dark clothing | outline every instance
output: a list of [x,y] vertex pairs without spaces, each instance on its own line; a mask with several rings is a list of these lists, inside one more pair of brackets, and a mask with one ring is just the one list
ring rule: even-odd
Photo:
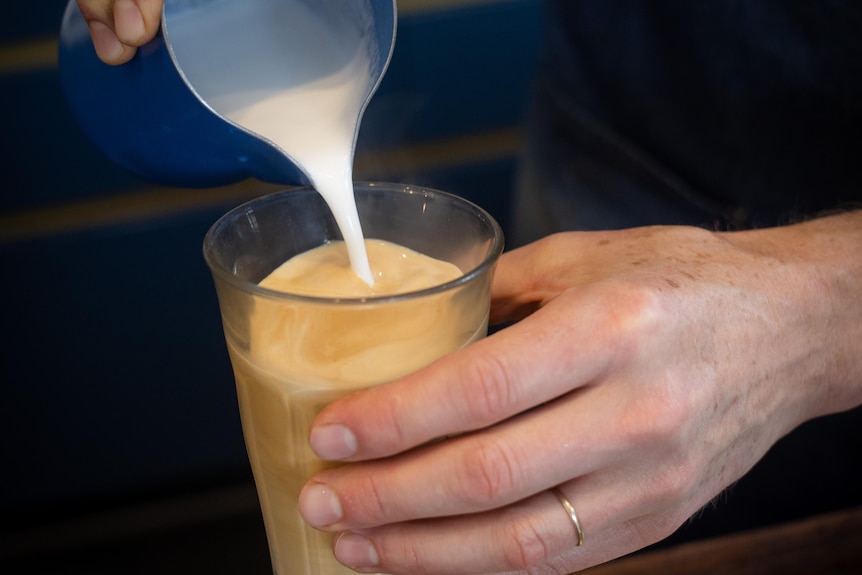
[[[619,228],[652,224],[694,224],[723,230],[780,225],[831,209],[862,205],[862,3],[849,1],[708,0],[548,0],[546,50],[540,67],[516,205],[514,243],[520,244],[560,230]],[[713,535],[779,522],[862,503],[862,409],[809,422],[781,441],[748,475],[675,536],[675,541]]]
[[519,218],[521,242],[561,229],[612,228],[654,223],[691,223],[730,229],[777,224],[862,199],[862,4],[851,1],[707,0],[548,0],[547,5],[547,42],[538,82],[525,183],[533,203]]

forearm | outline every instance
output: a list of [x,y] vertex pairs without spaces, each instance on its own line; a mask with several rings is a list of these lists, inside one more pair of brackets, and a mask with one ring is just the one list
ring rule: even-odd
[[[761,270],[764,281],[774,281],[775,306],[785,308],[786,319],[799,334],[794,340],[801,346],[807,346],[807,352],[795,358],[792,379],[805,399],[805,419],[847,410],[862,404],[862,209],[782,227],[724,234],[729,241],[752,252],[772,258],[776,268],[785,271],[772,276],[770,268]],[[793,347],[778,346],[777,352],[793,353]]]

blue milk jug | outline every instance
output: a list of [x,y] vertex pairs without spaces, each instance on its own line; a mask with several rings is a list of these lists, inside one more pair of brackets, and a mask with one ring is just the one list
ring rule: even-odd
[[[107,66],[97,58],[85,22],[74,0],[68,1],[60,32],[59,61],[62,86],[74,115],[89,138],[112,160],[144,179],[166,185],[198,187],[225,185],[251,177],[267,182],[288,185],[309,185],[309,179],[303,168],[284,150],[254,131],[229,120],[214,108],[188,79],[184,66],[197,66],[196,74],[207,73],[212,84],[223,73],[217,61],[207,62],[203,71],[200,64],[187,61],[174,49],[176,44],[220,45],[220,49],[230,49],[231,35],[210,36],[193,26],[171,27],[176,18],[195,18],[204,11],[227,10],[235,0],[165,0],[158,37],[139,49],[132,61],[119,66]],[[244,8],[253,6],[245,20],[230,25],[278,29],[284,3],[304,3],[329,25],[352,27],[350,36],[371,47],[368,90],[357,117],[354,143],[363,111],[382,79],[394,48],[397,18],[395,0],[242,0]],[[242,77],[265,83],[280,75],[252,60]]]

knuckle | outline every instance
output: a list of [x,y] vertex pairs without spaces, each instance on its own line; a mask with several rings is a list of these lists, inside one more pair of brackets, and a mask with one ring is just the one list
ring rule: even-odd
[[415,445],[418,441],[415,421],[409,406],[405,406],[403,395],[388,393],[381,387],[372,387],[355,393],[324,408],[321,416],[315,421],[319,424],[333,421],[337,423],[344,421],[357,435],[359,455],[364,459],[382,457],[397,453]]
[[425,550],[420,547],[415,538],[404,538],[395,536],[395,542],[391,542],[387,545],[376,543],[382,562],[389,567],[395,572],[408,573],[418,575],[426,575],[431,573],[428,559],[425,555]]
[[648,433],[647,440],[652,443],[665,445],[669,449],[676,451],[685,448],[687,425],[687,421],[690,415],[677,398],[665,393],[652,402],[653,414],[645,428]]
[[501,357],[488,353],[476,354],[468,365],[467,385],[463,388],[466,395],[464,405],[469,411],[468,415],[472,421],[476,421],[482,424],[492,423],[508,415],[515,398],[515,385],[508,367]]
[[516,488],[518,463],[512,452],[502,441],[494,439],[485,439],[480,441],[477,447],[465,453],[463,464],[459,466],[458,487],[460,497],[467,503],[485,508],[494,507]]
[[[427,555],[427,551],[422,542],[421,538],[413,537],[409,529],[405,529],[405,525],[389,525],[378,528],[363,531],[362,535],[369,540],[378,557],[379,563],[378,568],[388,573],[408,573],[418,575],[427,575],[431,568]],[[337,548],[340,536],[336,536],[336,558],[339,554]]]
[[364,442],[370,446],[374,446],[375,454],[383,453],[388,454],[398,452],[413,443],[411,420],[408,416],[410,410],[404,408],[402,395],[394,394],[384,394],[374,397],[374,410],[365,412],[365,418],[375,421],[373,440]]
[[355,489],[348,494],[343,494],[345,510],[345,515],[349,517],[350,522],[356,526],[367,527],[379,525],[386,523],[392,520],[390,516],[392,512],[386,504],[389,499],[386,494],[386,488],[381,483],[382,474],[376,474],[372,472],[358,475],[354,478],[358,483]]
[[675,511],[688,508],[697,497],[699,493],[697,475],[694,464],[684,461],[677,461],[664,466],[646,481],[644,487],[644,498],[654,512],[669,514],[668,520],[672,522],[680,522],[680,518],[676,516]]
[[505,526],[501,544],[502,559],[507,570],[522,572],[529,571],[538,565],[549,560],[551,546],[542,533],[532,521],[525,518]]
[[657,484],[658,490],[657,499],[666,505],[677,505],[687,500],[692,490],[693,486],[692,474],[686,465],[670,466],[661,474]]
[[651,334],[658,326],[663,325],[663,298],[660,291],[649,285],[638,283],[626,283],[617,286],[607,294],[610,300],[605,307],[608,317],[608,323],[616,335],[616,339],[628,341],[637,341],[645,334]]
[[653,425],[654,438],[663,442],[670,447],[678,451],[685,451],[688,446],[688,439],[691,422],[694,412],[684,398],[671,391],[667,391],[663,395],[660,408],[658,405]]
[[625,447],[647,446],[674,454],[685,453],[687,450],[694,412],[684,391],[666,378],[665,381],[657,381],[635,402],[630,403],[620,414],[616,422],[615,431]]

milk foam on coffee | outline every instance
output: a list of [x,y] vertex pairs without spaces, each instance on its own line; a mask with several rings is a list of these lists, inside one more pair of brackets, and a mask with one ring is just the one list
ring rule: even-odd
[[328,204],[348,246],[351,264],[356,274],[368,283],[373,283],[353,194],[352,165],[357,123],[372,83],[372,56],[377,48],[373,41],[373,22],[360,22],[345,15],[342,21],[334,17],[345,11],[329,11],[325,20],[315,9],[315,1],[213,0],[207,9],[178,14],[171,22],[171,43],[188,81],[211,108],[238,125],[264,137],[294,159],[305,170],[312,184]]
[[369,260],[374,265],[371,269],[375,281],[372,286],[360,280],[352,271],[344,242],[333,241],[288,260],[258,284],[262,287],[288,293],[327,298],[357,298],[376,297],[414,292],[441,285],[462,276],[461,270],[452,263],[431,258],[405,247],[384,240],[370,239],[365,242]]
[[[452,316],[460,312],[465,319],[476,315],[456,310],[452,292],[420,298],[411,298],[397,303],[385,302],[376,305],[370,301],[344,304],[300,302],[294,305],[272,304],[261,299],[254,310],[249,354],[255,363],[268,366],[279,373],[290,374],[312,387],[318,381],[328,388],[375,384],[403,376],[460,347],[483,322],[474,320],[463,323]],[[373,288],[358,279],[349,266],[343,242],[334,242],[294,257],[258,284],[275,291],[324,297],[356,299],[419,291],[444,284],[461,276],[462,272],[453,264],[431,258],[392,243],[367,239],[366,246],[375,280]]]

